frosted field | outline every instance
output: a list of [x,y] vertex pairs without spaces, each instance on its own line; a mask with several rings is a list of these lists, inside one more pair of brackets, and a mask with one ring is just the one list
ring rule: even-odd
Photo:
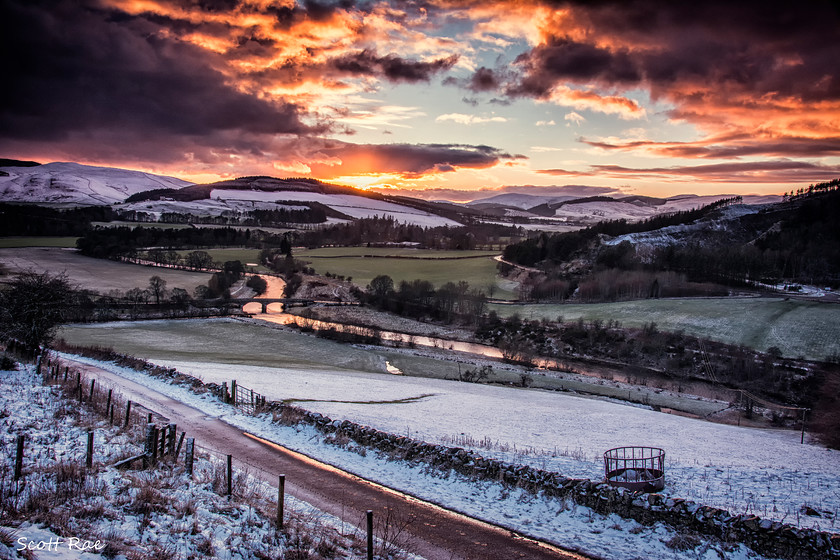
[[530,464],[571,476],[597,479],[603,476],[602,454],[609,448],[626,445],[645,445],[665,448],[667,461],[667,494],[742,513],[746,512],[805,526],[834,529],[835,519],[803,516],[799,511],[805,504],[821,511],[840,512],[840,453],[809,443],[800,445],[798,432],[739,428],[655,412],[647,409],[566,394],[371,373],[170,361],[163,363],[211,382],[237,382],[275,400],[286,400],[337,419],[348,419],[383,430],[429,441],[454,444],[462,447],[485,440],[478,446],[483,454]]
[[[454,446],[475,448],[482,454],[530,464],[570,476],[600,479],[603,475],[602,452],[623,445],[647,445],[665,448],[667,461],[666,493],[741,513],[747,512],[804,526],[836,529],[835,513],[840,512],[840,452],[827,450],[809,441],[800,446],[798,432],[739,428],[673,416],[636,407],[562,393],[470,384],[431,378],[387,374],[387,359],[417,376],[437,368],[451,378],[457,374],[457,363],[392,353],[381,349],[342,345],[292,332],[228,320],[224,321],[159,321],[70,326],[60,333],[74,343],[103,345],[179,369],[207,381],[221,383],[233,380],[274,400],[287,400],[337,419],[349,419],[387,431]],[[831,512],[829,517],[807,517],[800,512],[804,505]]]
[[192,184],[176,178],[123,169],[89,166],[64,162],[55,162],[33,167],[2,167],[8,176],[0,178],[0,199],[7,202],[44,202],[100,205],[121,202],[132,194],[159,188],[180,188]]
[[261,201],[268,202],[280,200],[285,201],[306,201],[319,202],[354,218],[368,218],[389,215],[399,222],[428,227],[445,226],[460,226],[457,222],[442,217],[409,207],[353,195],[331,195],[309,192],[287,191],[272,192],[214,189],[211,195],[212,199]]
[[410,465],[404,462],[384,460],[371,452],[361,454],[353,450],[325,443],[318,432],[309,426],[283,426],[268,423],[264,418],[249,416],[226,405],[206,394],[200,396],[146,375],[110,364],[82,358],[81,361],[97,365],[193,406],[214,417],[219,417],[243,430],[268,439],[363,477],[443,506],[571,549],[588,553],[605,560],[636,560],[658,558],[677,560],[759,560],[765,559],[741,544],[724,546],[720,543],[702,542],[695,548],[683,551],[668,547],[666,543],[678,535],[660,522],[650,527],[614,515],[604,516],[569,501],[532,495],[520,489],[506,488],[497,483],[477,482],[455,474],[444,476],[426,470],[423,465]]
[[605,321],[613,319],[628,327],[641,327],[644,323],[655,322],[661,332],[682,330],[689,335],[698,336],[733,344],[742,344],[764,352],[771,346],[779,346],[784,356],[821,360],[835,353],[840,353],[840,305],[780,298],[700,298],[641,300],[601,304],[571,304],[489,305],[487,309],[496,311],[501,317],[516,314],[523,318],[554,320],[561,315],[566,322],[582,318],[587,321],[598,319]]

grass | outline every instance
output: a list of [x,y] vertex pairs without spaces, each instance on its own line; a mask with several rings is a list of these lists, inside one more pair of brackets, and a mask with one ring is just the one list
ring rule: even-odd
[[[270,270],[259,263],[260,249],[241,248],[223,248],[197,249],[207,252],[212,257],[215,262],[222,264],[228,261],[239,261],[250,271],[252,268],[258,272],[266,273]],[[194,250],[183,250],[177,251],[181,256],[185,256]],[[257,266],[249,266],[249,262],[251,264]]]
[[[495,298],[514,299],[516,294],[500,284],[495,262],[492,257],[499,253],[484,251],[437,251],[396,248],[376,248],[352,247],[348,248],[330,248],[294,252],[295,257],[310,262],[310,266],[319,274],[329,273],[352,278],[353,283],[362,287],[366,287],[375,276],[389,275],[398,287],[401,281],[424,279],[439,287],[448,282],[467,281],[471,287],[479,289]],[[364,255],[371,255],[378,258],[369,258]]]
[[0,248],[15,248],[38,247],[75,248],[78,237],[0,237]]
[[821,360],[840,352],[840,305],[782,298],[703,298],[699,299],[661,299],[599,304],[549,304],[489,305],[490,309],[503,316],[517,314],[522,318],[556,320],[560,315],[566,321],[618,320],[624,327],[640,327],[646,323],[655,322],[659,331],[683,331],[687,334],[766,351],[771,346],[778,346],[784,356]]
[[0,248],[0,262],[12,273],[19,270],[33,270],[40,273],[45,271],[55,274],[66,273],[72,284],[103,293],[116,289],[123,291],[135,287],[144,288],[148,286],[150,276],[157,275],[166,280],[168,290],[177,287],[185,289],[191,294],[198,284],[206,284],[211,276],[206,273],[157,268],[86,257],[75,252],[53,247],[38,247],[34,248]]

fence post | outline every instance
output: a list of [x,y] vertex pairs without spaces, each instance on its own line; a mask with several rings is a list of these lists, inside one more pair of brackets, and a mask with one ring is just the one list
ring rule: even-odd
[[95,380],[96,379],[91,379],[90,390],[89,401],[91,401],[92,402],[94,394]]
[[367,560],[373,560],[373,511],[368,509],[366,513],[367,519]]
[[126,412],[124,422],[124,427],[128,427],[130,419],[131,403],[130,399],[127,401]]
[[276,521],[278,529],[282,529],[284,525],[284,510],[285,488],[285,474],[279,476],[278,495],[277,516]]
[[187,440],[185,452],[185,465],[187,473],[188,473],[192,479],[193,472],[194,460],[194,446],[195,438],[188,438]]
[[145,445],[144,454],[144,467],[150,466],[156,464],[157,454],[157,427],[152,423],[147,424]]
[[227,457],[227,497],[229,501],[232,497],[232,455],[228,454]]
[[168,443],[167,454],[172,457],[175,453],[175,448],[177,433],[177,428],[176,424],[172,423],[167,426],[167,445]]
[[16,481],[20,479],[22,474],[22,467],[24,451],[24,446],[25,436],[21,434],[17,436],[16,447],[16,454],[14,470],[14,480]]
[[92,430],[87,433],[87,444],[86,469],[92,469],[93,463],[94,441],[94,433]]
[[[108,415],[110,411],[110,409],[112,398],[113,389],[109,389],[106,403],[106,407],[105,414]],[[111,422],[113,425],[113,419],[111,416]]]
[[231,385],[231,405],[232,403],[235,407],[237,403],[237,385],[236,380],[232,380]]
[[225,380],[222,385],[221,394],[221,398],[222,402],[227,403],[229,402],[229,397],[227,383]]
[[162,461],[166,454],[167,432],[166,427],[161,427],[158,431],[159,438],[158,447],[158,455]]
[[186,432],[182,432],[177,444],[177,447],[174,454],[174,460],[173,458],[174,463],[177,463],[178,456],[180,455],[180,451],[185,437]]
[[114,426],[114,408],[116,408],[112,405],[109,405],[108,410],[110,425]]
[[36,372],[39,376],[41,374],[42,360],[42,355],[38,355],[37,361],[36,364]]

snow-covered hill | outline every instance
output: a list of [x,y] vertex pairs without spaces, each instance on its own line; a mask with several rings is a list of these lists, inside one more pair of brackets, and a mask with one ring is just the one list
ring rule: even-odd
[[114,168],[90,166],[67,162],[56,162],[33,167],[0,167],[8,176],[0,176],[0,202],[55,203],[79,205],[109,205],[122,202],[130,195],[154,189],[179,189],[192,184],[180,179],[137,171]]
[[[523,194],[507,194],[470,202],[470,207],[498,216],[539,218],[541,222],[555,222],[582,227],[590,226],[602,221],[623,219],[632,222],[641,221],[657,215],[696,209],[722,199],[736,196],[729,194],[700,196],[691,194],[679,195],[667,198],[658,198],[634,196],[630,197],[592,197],[588,198],[527,195]],[[774,203],[781,201],[781,196],[745,195],[742,202],[750,206]]]

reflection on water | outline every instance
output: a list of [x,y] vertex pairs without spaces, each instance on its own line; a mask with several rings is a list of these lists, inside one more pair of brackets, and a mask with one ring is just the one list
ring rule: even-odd
[[387,371],[392,374],[397,375],[404,375],[404,374],[400,369],[393,365],[388,361],[385,362],[385,363]]
[[278,324],[293,325],[306,329],[319,330],[333,329],[339,332],[344,332],[356,334],[363,336],[377,336],[382,340],[398,345],[411,347],[420,346],[444,349],[481,355],[498,359],[502,358],[502,353],[495,347],[479,344],[382,330],[353,325],[315,320],[285,313],[269,313],[265,314],[259,313],[254,315],[254,318]]

